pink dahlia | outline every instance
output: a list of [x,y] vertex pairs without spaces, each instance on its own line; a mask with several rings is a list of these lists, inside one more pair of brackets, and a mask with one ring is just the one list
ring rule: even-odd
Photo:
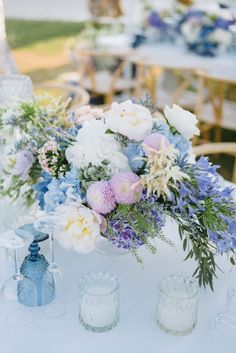
[[93,210],[97,212],[102,214],[106,214],[110,212],[115,209],[116,205],[115,197],[112,190],[109,182],[107,181],[97,181],[99,182],[95,182],[89,186],[86,196],[88,204]]
[[148,155],[149,151],[149,148],[157,151],[161,150],[161,149],[169,147],[170,143],[167,138],[167,137],[159,133],[152,133],[144,139],[143,143],[144,149],[147,155]]
[[115,196],[116,202],[119,204],[132,204],[138,202],[140,199],[143,188],[140,182],[139,178],[135,173],[131,172],[125,172],[114,175],[110,182],[112,190]]

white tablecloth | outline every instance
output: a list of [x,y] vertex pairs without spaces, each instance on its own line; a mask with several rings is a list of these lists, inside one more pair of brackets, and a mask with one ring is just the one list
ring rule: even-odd
[[[0,353],[27,353],[31,352],[38,353],[65,353],[69,352],[82,353],[134,353],[223,353],[235,353],[236,341],[222,335],[216,334],[210,330],[210,324],[224,303],[227,289],[235,278],[235,272],[223,274],[219,273],[219,279],[215,281],[215,292],[200,290],[198,325],[192,334],[182,337],[176,337],[165,334],[158,329],[155,320],[155,314],[157,283],[165,274],[174,274],[178,273],[191,275],[195,264],[190,262],[183,262],[184,254],[181,248],[175,223],[168,222],[165,232],[172,240],[176,241],[178,251],[159,242],[160,246],[157,255],[152,255],[144,249],[140,250],[144,261],[144,269],[140,266],[132,255],[108,256],[95,253],[87,256],[83,256],[71,251],[66,251],[57,245],[57,259],[64,276],[66,292],[66,315],[58,319],[47,319],[38,312],[35,313],[35,320],[31,325],[23,327],[8,326],[4,316],[4,309],[0,306]],[[121,315],[120,322],[116,328],[106,333],[92,333],[84,329],[78,322],[78,299],[77,286],[78,278],[83,274],[92,271],[107,271],[118,276],[121,283]],[[220,259],[221,266],[227,273],[230,269],[225,260]],[[1,273],[5,271],[1,266]]]
[[139,57],[143,59],[145,63],[149,64],[158,65],[165,68],[178,68],[189,69],[220,70],[230,70],[235,73],[236,69],[236,53],[228,53],[224,54],[214,57],[204,57],[193,53],[189,51],[183,46],[179,46],[174,44],[162,43],[156,43],[158,44],[140,46],[136,51],[135,57]]

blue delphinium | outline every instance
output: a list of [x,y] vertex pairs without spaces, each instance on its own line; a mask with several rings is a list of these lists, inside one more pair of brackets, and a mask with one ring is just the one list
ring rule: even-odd
[[195,227],[201,227],[205,229],[210,239],[215,245],[218,253],[222,253],[236,248],[236,207],[232,197],[233,188],[229,187],[223,187],[221,184],[221,179],[217,171],[217,166],[211,165],[206,157],[202,157],[194,164],[189,164],[186,158],[180,158],[178,162],[181,169],[189,175],[191,179],[185,179],[178,183],[178,190],[172,190],[169,200],[170,211],[185,221],[189,223],[195,224]]

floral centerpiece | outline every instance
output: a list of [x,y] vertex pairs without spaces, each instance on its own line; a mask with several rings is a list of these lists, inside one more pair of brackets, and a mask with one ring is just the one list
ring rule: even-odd
[[53,212],[61,217],[63,225],[55,236],[61,245],[84,254],[91,252],[96,248],[101,237],[105,237],[113,246],[132,251],[140,261],[137,249],[141,246],[146,246],[154,254],[156,250],[154,239],[158,238],[171,244],[171,239],[167,239],[162,232],[167,216],[171,216],[178,224],[183,247],[187,254],[186,258],[194,258],[197,262],[197,267],[194,273],[200,284],[213,286],[213,278],[216,274],[215,255],[227,253],[233,263],[236,244],[236,205],[231,195],[231,187],[223,188],[215,166],[211,165],[204,156],[196,162],[191,151],[191,138],[199,133],[196,116],[176,105],[164,109],[165,116],[156,115],[157,108],[145,102],[141,104],[128,100],[120,104],[114,102],[108,112],[87,106],[66,115],[66,106],[58,102],[44,106],[38,99],[30,103],[19,103],[1,110],[1,127],[5,137],[18,130],[19,136],[14,138],[15,143],[4,154],[4,173],[1,184],[1,193],[16,198],[22,194],[28,204],[37,201],[41,209],[49,213]]
[[151,9],[148,14],[147,17],[145,26],[146,32],[146,36],[149,40],[151,38],[154,40],[161,41],[170,40],[174,40],[175,20],[173,10],[172,8],[172,11],[160,11],[153,9]]
[[214,56],[228,49],[232,41],[232,36],[231,27],[236,21],[234,14],[228,9],[222,9],[217,6],[208,9],[192,8],[183,15],[179,23],[179,29],[189,49],[200,55],[207,56]]

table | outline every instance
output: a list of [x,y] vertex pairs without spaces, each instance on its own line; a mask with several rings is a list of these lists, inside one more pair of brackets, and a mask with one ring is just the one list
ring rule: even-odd
[[[194,70],[198,69],[206,70],[213,69],[217,71],[226,70],[236,71],[236,52],[225,53],[215,57],[206,57],[198,55],[190,51],[181,43],[164,43],[160,42],[154,43],[147,43],[135,49],[131,49],[129,45],[133,39],[127,35],[123,34],[124,35],[108,35],[99,37],[97,43],[96,54],[100,51],[104,54],[109,55],[117,55],[126,56],[127,59],[133,61],[141,61],[147,65],[152,65],[159,66],[166,69],[185,69]],[[117,46],[113,44],[117,42]],[[91,49],[92,53],[93,49]]]
[[220,71],[224,69],[235,71],[236,69],[236,53],[227,53],[214,57],[206,57],[200,56],[187,50],[184,46],[171,43],[157,43],[150,45],[145,45],[141,46],[135,50],[134,54],[134,58],[141,60],[147,64],[159,66],[168,69],[187,69],[191,70],[200,69],[206,70],[210,69],[212,70],[214,69]]
[[[155,321],[156,292],[157,282],[166,274],[178,273],[192,275],[194,263],[188,262],[183,263],[184,254],[179,239],[176,224],[169,220],[165,228],[165,234],[177,243],[176,249],[160,243],[158,255],[152,255],[142,248],[140,253],[144,261],[144,269],[139,265],[131,254],[125,255],[109,256],[96,253],[84,256],[71,251],[67,251],[57,246],[57,252],[58,264],[63,272],[67,294],[66,301],[66,315],[56,320],[43,317],[36,309],[35,320],[31,325],[23,327],[14,327],[7,324],[2,314],[0,318],[0,353],[40,353],[45,352],[66,353],[70,351],[78,353],[129,353],[207,353],[211,352],[218,353],[235,353],[236,339],[231,339],[215,333],[210,330],[210,324],[224,303],[226,291],[235,277],[235,271],[224,275],[219,272],[219,279],[215,281],[215,293],[208,289],[200,291],[199,319],[197,327],[191,335],[180,337],[171,336],[161,332],[157,327]],[[92,271],[108,271],[118,276],[121,282],[121,317],[120,322],[114,330],[106,333],[92,333],[84,329],[78,322],[78,299],[77,286],[78,278],[83,274]],[[224,270],[228,272],[230,267],[222,257],[219,262]],[[4,308],[0,307],[0,312],[4,312]]]

